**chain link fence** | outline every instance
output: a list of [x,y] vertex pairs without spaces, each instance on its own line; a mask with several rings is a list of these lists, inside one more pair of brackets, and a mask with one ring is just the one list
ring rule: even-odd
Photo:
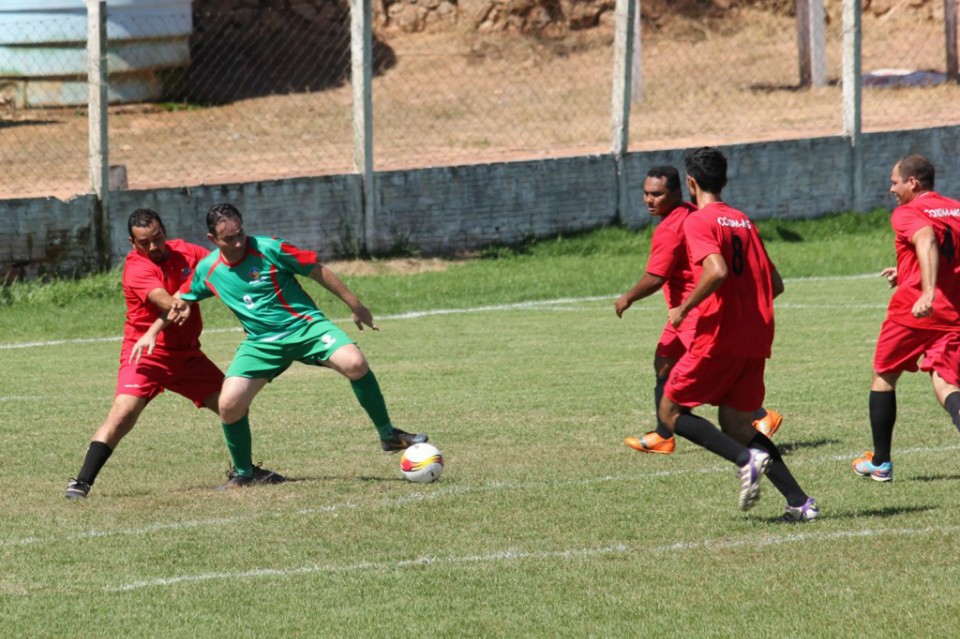
[[[109,152],[118,186],[136,189],[230,183],[353,172],[354,160],[349,6],[333,3],[297,13],[258,6],[238,11],[127,15],[118,28],[111,16],[108,26],[110,83]],[[372,96],[374,169],[385,170],[611,152],[613,13],[605,13],[598,24],[544,35],[467,31],[460,27],[417,33],[384,32],[374,35]],[[717,16],[662,15],[644,22],[641,43],[642,68],[630,116],[630,150],[838,135],[842,130],[841,73],[842,24],[839,3],[828,3],[825,87],[801,88],[794,17],[747,8]],[[89,192],[85,52],[74,20],[47,17],[40,21],[0,12],[0,199],[54,195],[63,198]],[[863,18],[863,130],[870,131],[960,124],[960,85],[946,81],[943,3],[900,3],[878,16],[868,11]]]

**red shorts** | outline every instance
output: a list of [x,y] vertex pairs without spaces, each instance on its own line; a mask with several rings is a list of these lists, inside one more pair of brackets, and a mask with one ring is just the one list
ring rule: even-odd
[[691,408],[704,404],[725,405],[738,411],[751,412],[762,407],[765,394],[764,375],[766,358],[748,358],[724,355],[705,358],[688,352],[674,366],[664,392],[669,399],[680,406]]
[[680,329],[676,328],[668,322],[665,326],[662,332],[655,351],[655,357],[678,360],[688,351],[693,341],[695,330],[695,323],[691,322],[682,322]]
[[173,353],[156,353],[142,356],[139,363],[129,363],[129,351],[121,352],[121,358],[115,395],[130,395],[151,400],[166,389],[173,391],[189,399],[199,408],[211,395],[220,391],[224,377],[223,373],[201,350]]
[[[877,374],[918,371],[931,372],[936,371],[943,380],[954,386],[960,386],[960,333],[907,327],[888,319],[883,322],[876,346],[874,360],[874,369]],[[917,363],[922,355],[922,362]]]

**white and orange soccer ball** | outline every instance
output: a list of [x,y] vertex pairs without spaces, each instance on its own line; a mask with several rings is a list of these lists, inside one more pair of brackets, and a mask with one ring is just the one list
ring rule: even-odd
[[439,449],[428,443],[417,443],[404,450],[400,462],[401,471],[405,478],[413,482],[429,483],[438,480],[443,472],[444,464],[443,455]]

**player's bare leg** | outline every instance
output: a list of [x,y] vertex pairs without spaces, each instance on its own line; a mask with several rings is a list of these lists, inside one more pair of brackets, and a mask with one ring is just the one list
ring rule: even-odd
[[116,395],[107,417],[94,434],[88,447],[83,464],[76,478],[69,481],[64,497],[70,499],[82,499],[87,496],[100,471],[120,441],[132,430],[148,401],[147,399],[124,394]]

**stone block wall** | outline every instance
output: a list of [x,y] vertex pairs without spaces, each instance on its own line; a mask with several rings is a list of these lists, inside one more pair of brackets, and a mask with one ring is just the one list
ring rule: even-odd
[[[619,222],[636,229],[651,222],[641,200],[643,178],[648,167],[664,163],[682,167],[683,149],[629,153],[623,166],[627,179],[626,201],[620,202],[616,163],[610,154],[557,159],[434,168],[377,173],[373,190],[379,213],[366,244],[375,253],[418,252],[424,255],[448,255],[488,246],[600,228]],[[244,212],[248,232],[280,236],[299,245],[317,250],[326,259],[355,255],[366,229],[360,177],[355,174],[192,188],[112,192],[110,207],[110,257],[117,265],[129,249],[125,220],[133,209],[146,206],[160,211],[170,235],[206,245],[205,213],[211,205],[228,200]],[[847,141],[840,136],[724,146],[731,172],[724,198],[757,220],[776,218],[810,218],[854,209],[858,198],[853,189],[853,156]],[[100,260],[93,225],[95,202],[90,195],[64,202],[51,198],[0,201],[0,282],[19,275],[34,277],[47,273],[69,276],[94,270]],[[960,126],[866,134],[863,138],[861,211],[894,206],[888,192],[889,171],[898,158],[922,152],[937,164],[937,191],[960,197]]]

